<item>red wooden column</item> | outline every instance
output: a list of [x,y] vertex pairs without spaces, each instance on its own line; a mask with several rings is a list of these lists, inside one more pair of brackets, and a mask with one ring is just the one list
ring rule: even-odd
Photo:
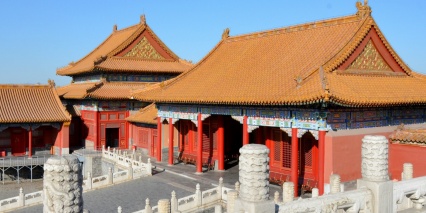
[[249,140],[248,125],[248,118],[249,117],[245,116],[243,118],[243,146],[247,144],[249,144]]
[[169,158],[168,163],[169,165],[173,165],[173,159],[174,161],[173,152],[174,144],[173,140],[174,134],[174,126],[172,122],[172,118],[169,118],[169,151],[168,155],[169,153]]
[[28,157],[31,158],[32,158],[32,129],[31,126],[28,132],[28,140],[29,144],[28,146],[29,152]]
[[162,147],[161,149],[162,139],[161,135],[162,135],[161,129],[162,127],[162,119],[163,118],[159,117],[157,119],[157,148],[156,146],[157,152],[157,161],[160,162],[161,162],[162,158],[161,160],[161,153]]
[[60,155],[69,154],[69,130],[70,122],[64,122],[61,131],[61,138],[62,136],[60,151]]
[[218,142],[218,155],[219,161],[218,170],[225,170],[224,165],[224,131],[223,120],[223,116],[219,116],[218,119]]
[[100,117],[99,114],[100,113],[97,108],[95,112],[94,110],[94,120],[95,130],[94,137],[95,143],[94,145],[95,149],[98,149],[102,147],[100,133],[101,129],[100,131],[99,118]]
[[291,147],[291,180],[294,184],[294,196],[297,197],[298,195],[298,139],[297,135],[298,129],[296,128],[292,128]]
[[318,190],[319,188],[319,195],[322,195],[324,192],[324,167],[325,149],[325,137],[326,131],[322,130],[319,130],[318,148],[319,156],[319,162],[318,171],[319,178],[318,180],[319,184]]
[[272,151],[273,151],[272,146],[272,142],[271,140],[272,136],[272,132],[271,128],[267,128],[266,131],[267,131],[266,133],[266,137],[265,137],[266,139],[265,144],[269,150],[269,166],[271,169],[272,165],[273,154]]
[[197,158],[196,169],[196,173],[202,173],[202,148],[203,142],[202,138],[203,132],[203,127],[201,117],[201,113],[199,113],[198,116],[198,120],[197,137]]

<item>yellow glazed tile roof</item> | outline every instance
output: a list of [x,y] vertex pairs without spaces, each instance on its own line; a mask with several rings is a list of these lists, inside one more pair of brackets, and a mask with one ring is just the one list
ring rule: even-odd
[[[210,53],[190,70],[173,79],[138,92],[133,94],[134,98],[144,101],[150,101],[170,103],[215,104],[238,105],[301,105],[319,102],[332,102],[342,105],[360,106],[426,103],[426,91],[426,83],[425,78],[409,69],[390,46],[384,37],[368,11],[372,10],[366,5],[360,7],[357,14],[349,16],[299,25],[239,36],[228,36],[229,31],[225,31],[222,39]],[[380,42],[384,44],[385,49],[402,72],[397,73],[391,72],[385,74],[375,71],[368,74],[348,75],[337,70],[354,52],[359,45],[372,29],[378,34]]]
[[70,114],[66,111],[59,98],[53,85],[0,85],[0,123],[30,123],[53,122],[69,122],[71,118]]
[[[72,62],[67,66],[57,69],[57,75],[71,76],[75,75],[95,72],[99,70],[113,72],[118,71],[141,72],[163,72],[180,73],[189,69],[193,65],[190,63],[182,60],[171,51],[155,34],[145,22],[144,16],[141,16],[141,22],[133,26],[120,30],[116,30],[116,26],[109,37],[91,52],[77,62]],[[166,54],[170,56],[174,64],[160,60],[158,60],[159,65],[154,65],[154,61],[144,63],[135,59],[133,62],[132,58],[123,57],[117,57],[117,56],[139,38],[144,33],[148,34],[153,40]],[[154,67],[147,67],[147,64]],[[142,68],[138,66],[142,64]],[[122,59],[127,58],[127,60]]]
[[141,59],[129,57],[111,57],[111,58],[102,63],[97,66],[98,69],[106,71],[111,71],[118,72],[122,71],[126,72],[131,71],[143,71],[148,73],[151,72],[160,73],[158,72],[165,73],[174,73],[179,74],[190,69],[193,65],[184,61],[164,60],[155,60]]
[[389,137],[390,141],[391,141],[395,143],[408,143],[408,144],[412,143],[417,144],[421,144],[425,145],[426,143],[426,129],[405,129],[401,124]]
[[58,92],[59,96],[65,99],[83,99],[88,98],[102,100],[108,100],[129,99],[134,91],[137,91],[143,89],[148,86],[156,83],[136,82],[108,82],[104,80],[99,82],[81,83],[73,83],[63,87],[58,88]]
[[157,124],[157,112],[158,112],[155,106],[155,104],[151,104],[141,109],[136,113],[126,118],[127,121],[137,123],[153,124],[153,125]]

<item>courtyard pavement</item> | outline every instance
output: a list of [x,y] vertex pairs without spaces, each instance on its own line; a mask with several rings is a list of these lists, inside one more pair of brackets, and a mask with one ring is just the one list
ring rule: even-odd
[[[87,192],[83,194],[84,208],[88,210],[92,213],[97,212],[117,212],[117,207],[121,206],[124,212],[132,212],[144,209],[146,198],[149,198],[151,206],[156,206],[159,199],[170,199],[173,189],[176,193],[178,198],[184,197],[194,193],[196,184],[199,183],[202,191],[213,188],[218,184],[220,177],[223,177],[225,187],[234,188],[236,180],[238,182],[238,165],[235,165],[224,172],[225,171],[208,171],[204,168],[205,171],[201,174],[195,174],[196,168],[194,165],[180,163],[172,166],[167,166],[167,159],[159,163],[154,160],[151,161],[155,167],[155,174],[150,177],[146,177]],[[14,212],[24,213],[42,212],[43,206],[40,205],[33,206],[13,211]],[[42,181],[33,182],[32,188],[35,192],[42,189]],[[280,187],[275,185],[271,185],[270,190],[271,200],[276,190],[282,193]],[[1,199],[16,196],[19,188],[19,184],[15,184],[16,189],[11,192],[12,196],[7,196]],[[26,186],[22,186],[26,194],[33,190],[27,190]],[[146,162],[147,157],[143,155],[143,161]],[[1,191],[0,195],[4,194]]]

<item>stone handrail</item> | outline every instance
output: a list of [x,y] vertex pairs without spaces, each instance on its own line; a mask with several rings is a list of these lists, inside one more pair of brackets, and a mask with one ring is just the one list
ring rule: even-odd
[[[173,190],[170,201],[171,205],[171,212],[195,212],[198,208],[198,210],[206,207],[212,206],[223,201],[227,199],[226,193],[234,189],[227,188],[223,186],[223,180],[224,179],[220,178],[218,186],[214,188],[203,191],[200,190],[200,186],[198,183],[194,194],[184,197],[177,199],[176,194]],[[157,212],[158,206],[151,207],[149,203],[149,199],[147,199],[145,209],[134,212],[135,213],[152,213]]]
[[43,202],[43,191],[39,191],[27,194],[24,194],[22,188],[20,188],[18,196],[6,199],[0,200],[0,212],[5,212],[3,211],[11,210],[17,208],[31,205],[36,204]]
[[129,167],[127,166],[131,165],[133,169],[138,169],[138,171],[142,171],[146,174],[150,176],[152,175],[152,165],[150,161],[150,159],[148,159],[147,163],[143,163],[140,157],[139,160],[133,159],[134,157],[134,153],[132,158],[127,156],[126,152],[122,153],[121,150],[119,150],[113,149],[112,152],[109,146],[106,150],[103,146],[102,151],[102,157],[106,159],[110,160],[124,167]]
[[393,191],[394,207],[393,205],[394,212],[412,208],[416,205],[421,205],[426,200],[422,197],[426,196],[426,176],[401,181],[397,182],[394,182],[393,187]]
[[330,194],[314,198],[302,199],[297,200],[283,204],[279,204],[279,213],[292,212],[296,213],[309,212],[335,212],[339,209],[345,209],[345,212],[359,212],[359,210],[370,210],[366,212],[372,212],[371,199],[372,201],[372,192],[366,188],[356,190],[336,193],[334,194]]

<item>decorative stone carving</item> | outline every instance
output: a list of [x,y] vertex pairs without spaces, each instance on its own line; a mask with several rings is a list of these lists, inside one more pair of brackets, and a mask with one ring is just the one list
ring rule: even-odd
[[283,185],[283,202],[286,203],[293,201],[294,195],[294,183],[292,182],[284,182]]
[[241,184],[240,191],[239,195],[242,200],[256,202],[269,200],[269,159],[268,157],[269,153],[269,149],[265,145],[255,144],[249,144],[240,148],[239,167],[239,181]]
[[158,213],[170,213],[170,203],[168,199],[160,199],[158,202]]
[[413,178],[413,165],[410,163],[404,163],[403,166],[403,170],[401,180],[408,180]]
[[44,200],[44,205],[43,212],[47,213],[62,212],[72,213],[73,212],[83,212],[82,183],[82,175],[80,166],[77,157],[70,155],[64,156],[57,156],[49,158],[44,165],[44,178],[43,182]]
[[385,181],[389,180],[388,171],[388,141],[385,136],[377,136],[367,135],[361,140],[363,141],[362,146],[362,177],[364,180],[375,181]]
[[230,212],[235,212],[235,204],[238,197],[238,192],[234,190],[229,190],[227,196],[228,196],[227,207],[226,205],[227,211],[227,212],[232,213]]
[[334,174],[330,176],[330,193],[332,194],[340,192],[340,184],[341,180],[340,175],[336,174]]

